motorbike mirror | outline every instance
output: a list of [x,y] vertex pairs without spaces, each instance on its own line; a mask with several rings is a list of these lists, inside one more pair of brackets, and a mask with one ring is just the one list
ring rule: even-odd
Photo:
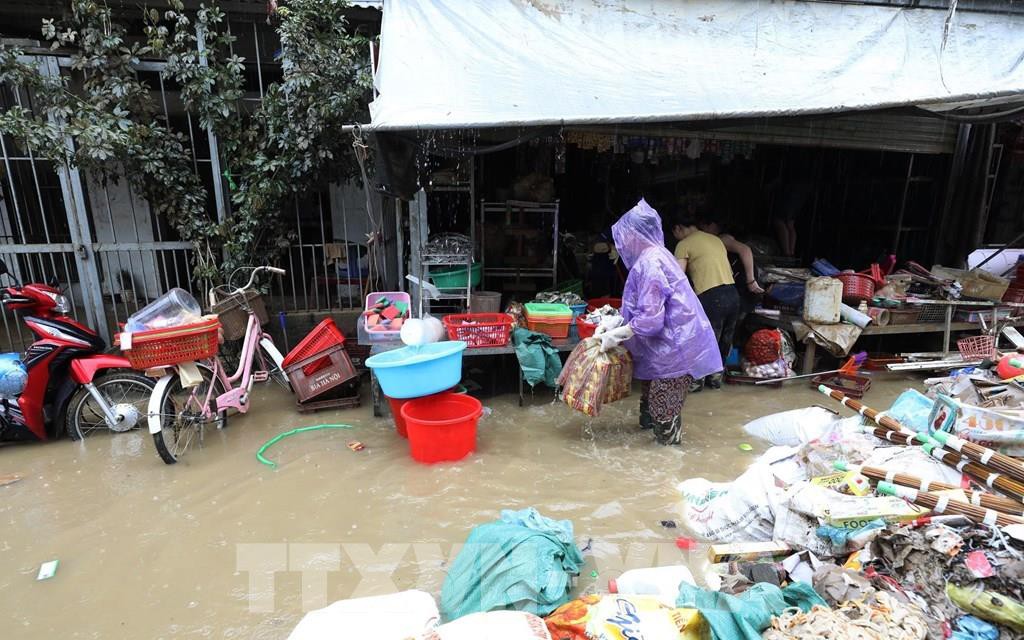
[[1,276],[10,272],[9,271],[5,262],[1,258],[0,260],[0,276]]
[[51,276],[47,283],[50,286],[56,289],[60,289],[59,285],[60,285],[59,281],[56,276]]

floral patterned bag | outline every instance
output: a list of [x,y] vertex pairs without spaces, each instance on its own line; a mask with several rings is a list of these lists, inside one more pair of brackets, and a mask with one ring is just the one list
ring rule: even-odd
[[598,416],[604,403],[612,403],[630,395],[633,371],[633,363],[629,352],[623,347],[615,347],[605,352],[600,350],[601,342],[598,338],[589,338],[580,342],[568,358],[558,379],[559,398],[571,408],[590,416]]

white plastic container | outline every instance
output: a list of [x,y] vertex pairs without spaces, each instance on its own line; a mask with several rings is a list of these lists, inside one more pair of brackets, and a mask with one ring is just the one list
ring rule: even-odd
[[201,319],[202,313],[199,303],[190,293],[180,288],[172,288],[154,301],[141,309],[127,319],[125,326],[125,330],[133,333],[147,330],[158,329],[197,322]]
[[433,597],[422,591],[411,590],[387,595],[338,601],[327,607],[307,613],[288,637],[288,640],[334,640],[338,638],[373,638],[379,640],[402,640],[428,633],[436,627],[441,617]]
[[618,578],[609,580],[608,586],[611,593],[617,593],[629,595],[646,595],[655,596],[673,606],[678,596],[679,586],[682,582],[696,586],[692,573],[685,565],[670,566],[635,569],[627,571]]
[[808,280],[806,284],[804,302],[803,317],[805,321],[817,324],[837,324],[840,320],[840,306],[842,302],[843,283],[832,277],[820,277]]

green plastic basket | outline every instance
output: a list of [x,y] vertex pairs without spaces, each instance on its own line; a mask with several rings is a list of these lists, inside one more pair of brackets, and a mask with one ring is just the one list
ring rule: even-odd
[[526,303],[524,306],[527,316],[534,317],[560,319],[572,319],[572,310],[569,306],[562,304],[540,303]]
[[582,297],[583,295],[583,281],[576,279],[562,282],[551,288],[543,290],[539,293],[552,293],[556,292],[561,293],[574,293]]
[[[465,289],[467,285],[466,276],[467,269],[464,267],[456,269],[430,273],[430,278],[436,287],[443,290]],[[480,284],[482,276],[482,264],[474,264],[471,271],[470,282],[471,286],[475,287]]]

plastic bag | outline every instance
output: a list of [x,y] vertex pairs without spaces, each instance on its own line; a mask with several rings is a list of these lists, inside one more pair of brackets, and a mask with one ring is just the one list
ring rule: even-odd
[[928,431],[929,417],[934,403],[932,399],[913,389],[908,389],[899,396],[886,413],[891,417],[914,431]]
[[773,507],[780,497],[770,467],[764,464],[755,464],[731,483],[715,483],[702,478],[688,479],[677,486],[683,497],[682,512],[682,522],[692,534],[705,540],[720,542],[745,541],[767,541],[773,539],[775,517]]
[[929,418],[930,431],[945,431],[953,434],[962,439],[975,442],[1009,456],[1019,457],[1024,456],[1024,419],[1009,416],[990,409],[986,409],[958,402],[940,394],[935,402]]
[[27,382],[27,371],[18,353],[5,353],[0,356],[0,398],[13,398],[21,394]]
[[307,613],[288,637],[288,640],[334,640],[341,637],[352,638],[373,638],[377,640],[404,640],[432,630],[439,622],[440,616],[436,603],[431,595],[421,591],[412,590],[386,595],[337,601],[327,607]]
[[795,446],[807,443],[820,438],[837,419],[837,414],[822,407],[813,406],[769,415],[758,418],[744,425],[744,430],[748,435],[771,442],[774,445]]
[[543,619],[527,612],[511,611],[496,611],[491,612],[471,614],[449,623],[442,625],[427,633],[418,636],[415,640],[552,640]]
[[572,601],[555,610],[545,619],[552,638],[556,640],[621,640],[631,638],[642,638],[646,640],[701,640],[708,637],[708,628],[702,617],[694,609],[677,609],[661,603],[656,597],[631,595],[588,595]]
[[629,396],[631,389],[633,372],[632,359],[628,351],[622,347],[614,347],[604,352],[601,351],[601,340],[597,338],[587,338],[575,347],[565,363],[557,382],[560,391],[559,396],[569,407],[590,416],[597,416],[605,403],[611,403]]

